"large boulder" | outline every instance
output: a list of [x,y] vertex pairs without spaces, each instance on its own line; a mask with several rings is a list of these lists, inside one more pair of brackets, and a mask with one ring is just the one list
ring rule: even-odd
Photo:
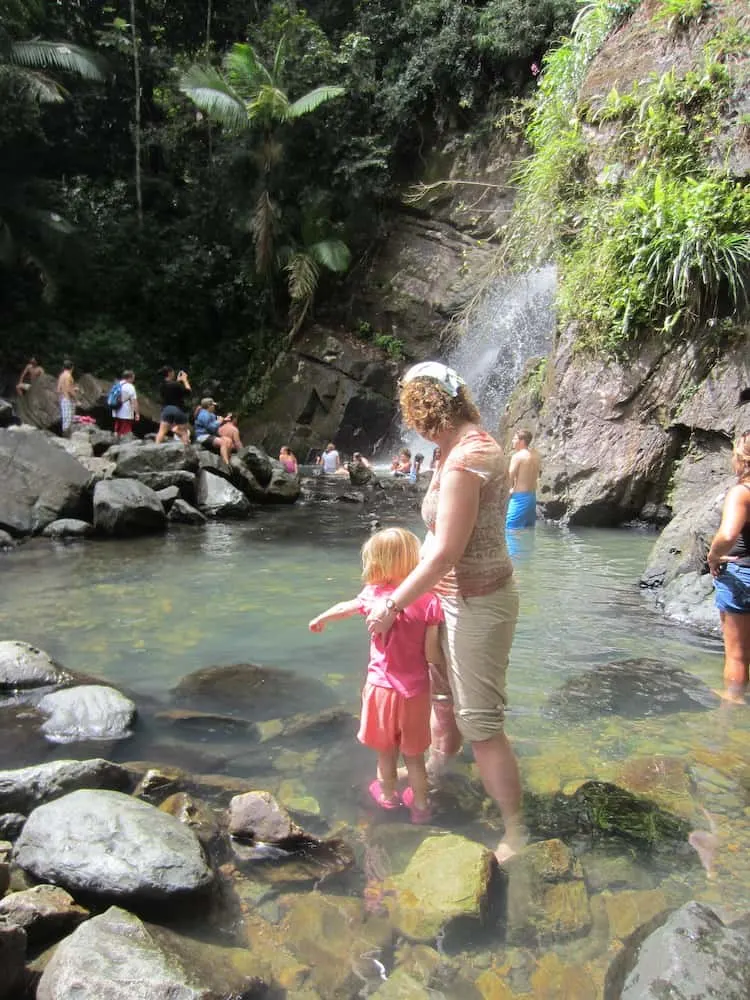
[[[34,380],[29,391],[17,399],[18,414],[23,423],[45,430],[60,430],[60,413],[56,385],[57,380],[53,375],[45,374]],[[112,428],[112,418],[110,410],[106,403],[106,398],[112,383],[89,374],[84,374],[77,378],[78,393],[76,410],[78,414],[93,417],[101,426]],[[139,407],[141,419],[136,426],[139,434],[145,434],[154,431],[158,425],[160,409],[157,403],[139,391]]]
[[94,526],[97,531],[107,535],[128,536],[159,532],[166,528],[166,517],[162,504],[154,491],[136,480],[128,479],[114,479],[98,482],[94,491]]
[[169,523],[174,524],[201,525],[206,523],[206,516],[181,498],[174,501],[167,516]]
[[44,696],[37,705],[38,710],[47,717],[41,728],[48,740],[57,743],[91,740],[110,740],[128,738],[131,734],[131,727],[136,715],[136,705],[114,688],[102,685],[79,685],[50,693]]
[[163,900],[175,895],[205,889],[213,879],[196,835],[177,820],[145,802],[114,791],[80,790],[36,808],[29,817],[15,846],[14,855],[17,864],[40,880],[62,886],[72,892],[86,892],[124,899]]
[[49,524],[61,517],[90,519],[91,506],[89,492],[90,472],[46,434],[30,428],[15,427],[0,431],[0,479],[4,485],[0,493],[0,527],[17,536],[40,532]]
[[215,518],[245,518],[251,513],[251,506],[246,496],[228,481],[214,473],[203,470],[198,475],[197,502],[199,510],[208,517]]
[[60,665],[41,650],[25,642],[14,640],[1,640],[0,645],[0,692],[29,688],[44,687],[59,683],[68,676]]
[[712,996],[724,1000],[745,1000],[750,994],[750,965],[747,960],[750,932],[747,922],[736,928],[727,927],[711,908],[693,900],[678,909],[640,945],[634,958],[634,963],[626,977],[620,993],[611,981],[608,997],[618,1000],[660,1000],[665,997],[678,997],[682,1000],[703,1000]]
[[186,448],[181,442],[168,442],[161,444],[137,442],[127,444],[119,445],[109,451],[107,456],[116,462],[116,476],[123,478],[130,478],[135,475],[183,471],[196,472],[198,468],[198,456],[195,449],[191,447]]
[[177,487],[183,500],[190,504],[194,505],[196,500],[197,482],[196,472],[176,469],[171,471],[157,472],[135,472],[131,474],[131,478],[135,479],[157,492],[163,489],[175,486]]
[[85,761],[69,760],[59,760],[11,770],[0,771],[0,813],[7,814],[14,813],[25,814],[41,804],[51,801],[79,789],[94,789],[127,790],[133,785],[133,776],[125,767],[102,759],[96,758]]

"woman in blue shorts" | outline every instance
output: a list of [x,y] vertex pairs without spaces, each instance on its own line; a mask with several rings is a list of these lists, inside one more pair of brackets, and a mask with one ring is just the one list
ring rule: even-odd
[[744,703],[749,678],[750,656],[750,430],[739,436],[734,445],[732,462],[738,483],[730,488],[725,498],[720,526],[711,544],[707,559],[710,571],[714,578],[715,600],[720,613],[725,652],[724,680],[725,686],[722,696],[729,701]]

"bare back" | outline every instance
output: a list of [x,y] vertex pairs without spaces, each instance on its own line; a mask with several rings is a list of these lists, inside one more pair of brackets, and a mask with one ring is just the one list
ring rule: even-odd
[[57,392],[59,397],[74,400],[76,389],[74,380],[70,371],[65,370],[59,375],[57,383]]
[[535,492],[541,468],[541,460],[539,454],[533,449],[523,448],[513,454],[510,462],[509,471],[512,492]]

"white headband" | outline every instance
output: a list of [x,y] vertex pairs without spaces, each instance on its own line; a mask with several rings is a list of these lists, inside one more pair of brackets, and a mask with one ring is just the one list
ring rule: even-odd
[[465,382],[454,370],[439,362],[422,362],[411,367],[402,379],[402,384],[405,385],[418,378],[426,378],[436,381],[452,398],[457,397],[460,386],[465,386]]

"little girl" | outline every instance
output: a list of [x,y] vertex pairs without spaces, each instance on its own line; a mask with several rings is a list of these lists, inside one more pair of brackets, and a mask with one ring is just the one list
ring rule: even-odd
[[[444,620],[440,603],[435,595],[427,593],[405,609],[399,609],[395,624],[385,637],[378,635],[371,637],[369,666],[362,696],[361,724],[357,739],[378,752],[377,777],[369,786],[370,795],[381,809],[392,810],[403,803],[410,809],[412,823],[427,823],[431,817],[424,755],[430,744],[430,665],[443,666],[443,658],[438,636],[438,626]],[[388,528],[375,533],[362,547],[363,579],[366,585],[355,599],[338,603],[309,622],[309,630],[320,633],[328,622],[360,614],[366,617],[373,605],[390,594],[419,563],[420,543],[415,534],[400,528]],[[403,755],[409,782],[401,797],[397,790],[397,769],[399,753]]]

